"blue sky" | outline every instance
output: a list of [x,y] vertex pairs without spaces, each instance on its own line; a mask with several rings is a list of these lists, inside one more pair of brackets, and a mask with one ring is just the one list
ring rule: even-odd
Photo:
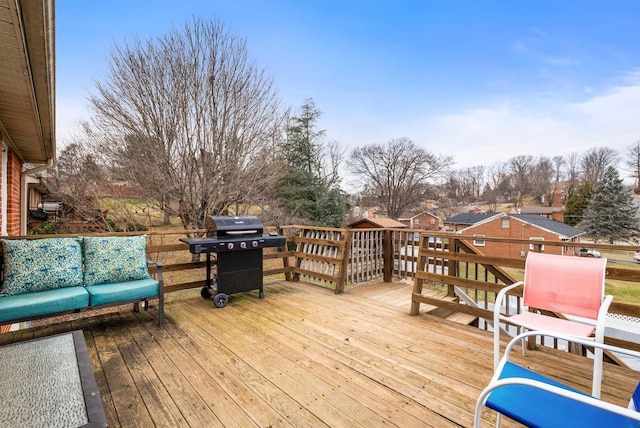
[[222,20],[234,35],[246,38],[249,56],[274,78],[284,107],[299,108],[306,98],[313,98],[323,114],[319,124],[329,137],[348,149],[405,136],[434,153],[453,155],[458,168],[502,162],[521,154],[553,156],[584,152],[591,147],[612,147],[621,153],[640,138],[640,2],[619,0],[486,0],[208,0],[112,0],[106,1],[56,0],[57,111],[57,134],[59,147],[69,141],[77,120],[87,117],[87,95],[107,73],[107,57],[114,43],[156,37],[196,16]]

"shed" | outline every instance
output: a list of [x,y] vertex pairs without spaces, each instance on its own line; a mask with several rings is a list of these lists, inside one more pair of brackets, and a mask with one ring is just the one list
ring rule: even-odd
[[364,218],[351,223],[348,227],[352,229],[366,229],[381,228],[379,229],[388,228],[407,228],[407,225],[395,220],[389,218],[379,217],[372,218]]

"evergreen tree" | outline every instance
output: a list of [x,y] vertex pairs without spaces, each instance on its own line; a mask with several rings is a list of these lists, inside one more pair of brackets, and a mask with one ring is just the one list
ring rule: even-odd
[[610,166],[606,170],[601,181],[594,188],[588,207],[585,211],[581,225],[596,241],[607,239],[611,243],[617,240],[627,240],[638,232],[637,206],[634,204],[633,197],[623,184],[616,169]]
[[594,185],[590,182],[585,182],[576,190],[570,192],[566,204],[564,214],[564,223],[565,223],[571,226],[577,226],[582,220],[584,212],[587,208],[592,194]]
[[307,99],[301,109],[300,116],[292,118],[291,124],[287,129],[287,140],[283,148],[283,153],[288,167],[286,172],[274,187],[274,193],[288,212],[293,221],[299,220],[309,224],[330,227],[340,227],[345,219],[347,208],[347,197],[338,187],[337,166],[332,164],[329,174],[325,173],[325,166],[326,148],[323,142],[326,131],[317,129],[317,122],[321,114],[312,99]]

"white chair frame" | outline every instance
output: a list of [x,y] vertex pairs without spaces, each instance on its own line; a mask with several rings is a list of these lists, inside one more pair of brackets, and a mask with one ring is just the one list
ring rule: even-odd
[[[640,352],[595,342],[582,338],[578,338],[573,336],[559,335],[553,332],[537,330],[538,331],[530,331],[520,334],[510,341],[505,350],[505,355],[501,360],[490,382],[477,399],[474,418],[474,428],[480,428],[482,412],[486,402],[492,392],[497,389],[509,385],[524,385],[536,388],[554,395],[565,397],[585,405],[585,412],[591,407],[596,407],[640,422],[640,413],[636,411],[632,400],[627,408],[603,401],[593,396],[584,395],[536,380],[516,377],[511,378],[499,379],[502,370],[509,359],[510,352],[516,343],[531,336],[545,336],[565,340],[586,346],[594,347],[599,349],[623,354],[640,359]],[[572,426],[572,420],[559,421],[559,426]],[[502,414],[498,414],[496,427],[500,427]],[[521,397],[526,401],[530,397]],[[518,421],[525,424],[525,421]]]

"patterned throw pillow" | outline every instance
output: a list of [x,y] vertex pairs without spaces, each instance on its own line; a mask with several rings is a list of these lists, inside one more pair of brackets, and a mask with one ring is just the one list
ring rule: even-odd
[[28,240],[2,240],[2,245],[4,260],[4,279],[0,293],[9,295],[82,285],[83,280],[81,237],[77,238],[51,238]]
[[122,282],[150,278],[146,260],[146,235],[128,237],[85,237],[83,241],[85,270],[84,275],[84,286],[90,286],[98,284]]

